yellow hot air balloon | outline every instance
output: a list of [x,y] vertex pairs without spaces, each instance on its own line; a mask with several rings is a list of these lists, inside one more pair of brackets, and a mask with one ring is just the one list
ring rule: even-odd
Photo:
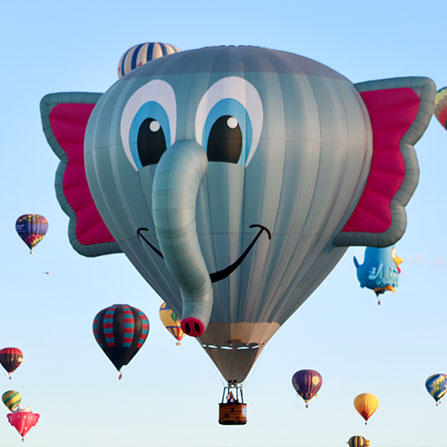
[[21,394],[18,391],[12,390],[3,393],[2,398],[3,403],[6,405],[11,412],[14,412],[18,407],[21,402],[22,398]]
[[163,303],[160,308],[160,318],[163,324],[166,328],[177,340],[176,346],[180,346],[181,344],[180,342],[184,336],[184,333],[181,328],[181,321],[176,315],[172,309],[165,303]]
[[368,393],[362,393],[357,396],[354,400],[354,405],[356,409],[359,413],[365,420],[365,426],[368,420],[377,409],[379,404],[379,400],[375,395]]
[[361,436],[357,435],[358,436],[353,436],[348,440],[349,447],[366,447],[370,446],[370,441]]

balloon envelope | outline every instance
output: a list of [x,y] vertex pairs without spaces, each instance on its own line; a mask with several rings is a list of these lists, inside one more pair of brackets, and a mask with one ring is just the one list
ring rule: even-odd
[[352,436],[348,441],[349,447],[366,447],[370,446],[370,441],[361,436],[355,435],[357,436]]
[[158,42],[148,42],[133,46],[124,53],[121,58],[118,65],[118,76],[121,78],[131,71],[153,60],[167,55],[176,53],[180,51],[177,47],[169,44]]
[[19,433],[23,438],[28,433],[30,429],[36,425],[40,418],[40,414],[34,413],[28,409],[26,410],[19,410],[13,413],[7,415],[8,420],[12,426],[14,426]]
[[447,376],[444,374],[435,374],[429,377],[428,377],[425,383],[426,388],[429,393],[434,399],[437,402],[446,394],[447,390]]
[[21,350],[17,348],[11,347],[3,348],[0,352],[0,363],[10,375],[13,372],[20,366],[23,361],[23,354]]
[[96,316],[93,323],[93,332],[96,340],[101,348],[117,369],[119,371],[123,365],[127,365],[143,345],[149,333],[149,322],[145,314],[140,310],[128,305],[113,305],[99,312]]
[[25,243],[30,249],[32,254],[32,249],[42,240],[47,232],[48,228],[48,223],[47,219],[43,216],[36,214],[27,214],[19,217],[16,222],[16,230],[19,235]]
[[365,424],[372,415],[377,409],[379,404],[379,400],[375,395],[368,393],[362,393],[357,396],[354,400],[354,406],[361,416],[365,419]]
[[308,401],[313,398],[322,386],[322,376],[315,370],[306,369],[298,371],[293,375],[292,379],[292,383],[295,389],[299,395],[303,398],[307,405]]
[[447,86],[437,91],[435,99],[434,113],[436,117],[440,123],[443,127],[443,128],[447,130]]
[[9,391],[6,391],[2,396],[2,401],[8,408],[11,412],[12,412],[17,409],[22,399],[21,395],[18,391],[12,390]]
[[181,328],[181,321],[167,303],[163,303],[160,308],[159,312],[160,318],[162,322],[165,327],[177,341],[177,345],[180,345],[180,341],[182,340],[185,335]]

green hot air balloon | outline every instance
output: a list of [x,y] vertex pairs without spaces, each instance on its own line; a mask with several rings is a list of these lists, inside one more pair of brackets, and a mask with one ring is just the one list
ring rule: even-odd
[[13,390],[9,390],[2,394],[2,400],[3,402],[8,408],[11,412],[15,411],[19,406],[21,402],[22,398],[21,394],[17,391]]

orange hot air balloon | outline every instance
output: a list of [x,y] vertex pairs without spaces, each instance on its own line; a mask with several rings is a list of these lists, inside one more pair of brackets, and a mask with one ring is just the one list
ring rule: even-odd
[[359,413],[365,420],[365,426],[368,420],[374,413],[377,409],[379,404],[379,400],[375,395],[368,393],[362,393],[357,396],[354,400],[354,405],[356,409]]
[[181,328],[181,321],[176,315],[172,309],[165,303],[163,303],[160,308],[159,315],[160,313],[160,318],[163,324],[166,328],[173,336],[177,341],[176,345],[179,346],[181,345],[181,341],[185,334],[184,333]]

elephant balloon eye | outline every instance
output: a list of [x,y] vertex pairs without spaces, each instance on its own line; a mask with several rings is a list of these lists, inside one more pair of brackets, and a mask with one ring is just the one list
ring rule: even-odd
[[208,160],[211,161],[238,163],[241,154],[242,146],[242,132],[238,121],[234,116],[226,115],[217,119],[210,130],[207,147]]
[[158,163],[163,153],[166,149],[166,139],[162,128],[159,122],[152,118],[146,118],[141,124],[138,131],[137,144],[139,158],[143,167],[149,165]]

